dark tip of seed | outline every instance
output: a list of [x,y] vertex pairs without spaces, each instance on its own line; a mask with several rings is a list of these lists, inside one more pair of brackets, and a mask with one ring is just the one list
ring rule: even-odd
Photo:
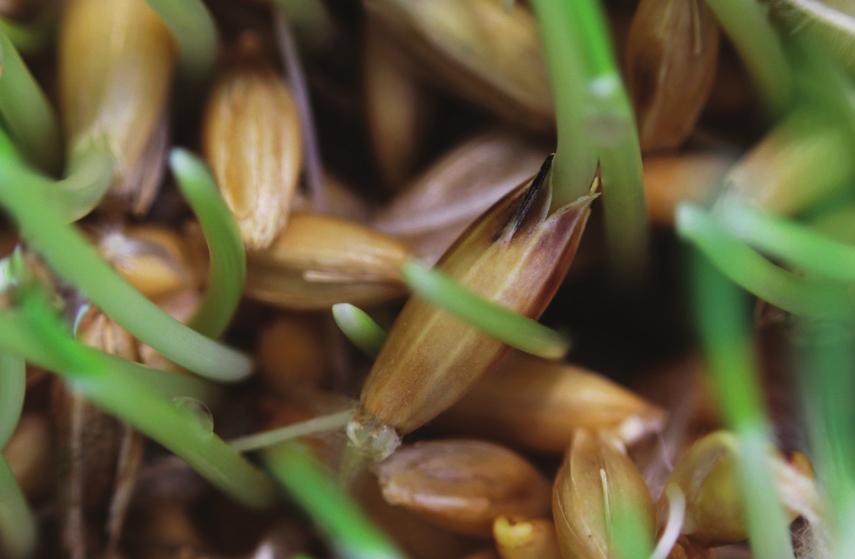
[[512,239],[526,218],[543,186],[551,168],[552,162],[554,158],[554,152],[546,157],[538,172],[532,181],[531,185],[522,200],[514,216],[508,224],[501,236],[508,239]]

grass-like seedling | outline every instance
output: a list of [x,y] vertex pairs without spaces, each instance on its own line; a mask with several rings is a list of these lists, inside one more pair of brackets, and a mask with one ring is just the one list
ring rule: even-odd
[[156,391],[125,369],[114,367],[112,362],[96,352],[87,352],[63,325],[42,291],[35,287],[22,287],[17,295],[20,314],[14,315],[5,310],[0,317],[0,331],[16,330],[31,341],[29,345],[39,347],[54,372],[63,376],[75,389],[80,391],[94,404],[108,411],[165,446],[187,461],[197,472],[240,502],[257,507],[269,505],[275,500],[270,481],[204,425],[190,412]]
[[0,181],[9,187],[0,189],[0,202],[15,218],[23,236],[65,280],[77,287],[97,306],[138,338],[156,348],[168,358],[193,371],[217,380],[232,381],[244,378],[249,372],[249,362],[243,355],[219,345],[175,320],[146,298],[124,280],[99,256],[94,248],[77,229],[65,223],[63,208],[42,181],[19,160],[9,139],[0,137]]

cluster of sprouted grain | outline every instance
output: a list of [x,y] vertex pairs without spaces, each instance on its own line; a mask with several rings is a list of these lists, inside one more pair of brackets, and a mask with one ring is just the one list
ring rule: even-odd
[[352,0],[0,0],[0,480],[0,558],[299,558],[702,559],[827,559],[855,557],[855,192],[855,72],[855,8],[846,0]]

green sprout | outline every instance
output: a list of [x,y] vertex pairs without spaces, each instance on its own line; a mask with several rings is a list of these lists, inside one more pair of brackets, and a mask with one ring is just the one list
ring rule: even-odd
[[154,348],[174,362],[204,376],[221,381],[235,381],[243,379],[250,373],[251,363],[244,355],[220,345],[179,322],[167,314],[124,280],[99,256],[97,251],[77,229],[65,222],[64,210],[41,180],[17,160],[13,146],[7,137],[0,137],[0,181],[4,186],[0,191],[0,202],[18,223],[21,234],[65,280],[79,289],[100,309],[140,340]]
[[745,314],[745,302],[740,292],[703,256],[697,256],[694,273],[695,299],[700,336],[716,392],[718,402],[725,424],[736,434],[737,446],[736,450],[738,474],[752,551],[758,559],[793,559],[794,555],[787,521],[772,480],[769,464],[770,448],[769,428],[762,402],[761,391],[752,353],[751,338]]
[[163,396],[125,369],[114,367],[113,363],[96,352],[87,351],[85,346],[73,338],[49,303],[45,294],[35,287],[24,287],[17,294],[21,313],[16,315],[6,311],[0,313],[0,333],[15,330],[30,338],[30,344],[40,347],[53,371],[67,380],[74,390],[79,391],[95,405],[114,415],[161,444],[183,459],[202,476],[241,503],[255,507],[270,506],[276,498],[271,483],[265,475],[245,460],[189,411]]
[[230,441],[231,448],[241,452],[253,451],[274,446],[298,438],[327,431],[333,431],[343,428],[352,418],[354,414],[353,410],[349,409],[344,411],[337,412],[278,428],[238,438]]
[[855,283],[855,247],[828,237],[794,221],[772,215],[750,207],[733,203],[729,203],[720,207],[717,213],[722,225],[733,235],[760,250],[804,271],[819,275],[829,279],[847,283]]
[[553,208],[561,207],[588,193],[595,174],[597,159],[600,165],[605,211],[607,241],[614,263],[619,270],[638,273],[646,262],[648,241],[640,146],[631,104],[612,53],[605,21],[597,0],[534,0],[533,7],[538,20],[556,103],[556,117],[558,129],[558,145],[551,182],[554,190]]
[[677,210],[677,230],[680,236],[692,242],[725,275],[748,291],[784,310],[800,316],[828,316],[847,311],[839,303],[841,298],[833,294],[840,289],[833,284],[806,277],[800,277],[777,266],[727,232],[710,214],[694,204],[682,203]]
[[348,303],[333,304],[332,311],[333,317],[338,327],[353,344],[369,357],[373,357],[377,355],[385,342],[388,333],[364,311],[355,306]]
[[0,541],[3,545],[4,556],[13,559],[20,559],[30,556],[36,545],[37,526],[31,510],[5,458],[0,453]]
[[548,359],[561,359],[569,350],[569,342],[564,336],[537,322],[512,311],[492,301],[487,300],[469,291],[448,276],[411,258],[402,265],[402,276],[414,294],[422,297],[440,308],[449,312],[483,332],[519,350]]
[[0,117],[3,123],[29,160],[40,168],[53,172],[59,168],[61,156],[60,129],[54,110],[7,35],[0,30]]
[[192,82],[202,82],[209,76],[215,65],[219,42],[217,29],[213,18],[202,0],[147,0],[150,7],[159,15],[170,30],[180,54],[180,69]]
[[280,481],[297,503],[307,511],[319,527],[332,541],[336,552],[342,557],[349,559],[397,559],[405,557],[366,517],[356,504],[349,499],[306,448],[297,443],[287,443],[265,451],[265,461],[272,474]]
[[221,196],[213,178],[203,162],[182,149],[173,149],[170,158],[170,163],[182,193],[192,207],[199,221],[209,247],[210,265],[208,276],[208,287],[198,310],[190,322],[190,326],[202,334],[214,338],[220,337],[228,325],[236,309],[242,294],[246,276],[246,259],[244,246],[236,223]]
[[757,89],[772,113],[777,115],[782,113],[789,108],[793,93],[793,80],[792,71],[780,40],[767,15],[767,9],[756,0],[706,0],[706,4],[715,15],[722,27],[733,43],[743,60]]

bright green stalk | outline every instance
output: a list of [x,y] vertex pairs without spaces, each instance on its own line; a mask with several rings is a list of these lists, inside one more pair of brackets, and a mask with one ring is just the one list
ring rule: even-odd
[[243,379],[250,373],[251,363],[245,356],[221,345],[187,327],[167,314],[120,277],[99,255],[97,251],[76,228],[65,223],[64,210],[46,187],[28,170],[17,162],[13,148],[6,138],[0,138],[0,201],[17,221],[22,235],[63,279],[78,288],[90,301],[141,341],[149,345],[174,362],[204,376],[221,381],[235,381]]
[[568,20],[563,4],[564,0],[533,0],[532,5],[537,19],[553,92],[558,136],[556,154],[550,177],[553,188],[553,207],[560,207],[588,194],[596,169],[596,156],[591,146],[583,110],[588,100],[588,95],[585,87],[586,79],[583,64],[572,36],[568,31]]
[[794,559],[788,526],[769,468],[770,445],[768,428],[752,354],[751,337],[746,318],[744,297],[702,256],[697,256],[695,272],[695,304],[702,343],[724,421],[737,437],[737,458],[739,479],[751,547],[757,559]]
[[797,276],[774,265],[755,251],[730,235],[705,211],[693,204],[683,203],[678,207],[676,221],[679,235],[690,241],[719,268],[722,273],[748,291],[782,309],[800,316],[831,316],[848,312],[846,307],[839,304],[841,297],[840,289],[835,285]]
[[403,278],[414,294],[422,297],[438,307],[454,315],[487,334],[519,350],[548,359],[561,359],[569,350],[569,341],[562,335],[536,321],[518,314],[498,304],[483,298],[469,291],[448,276],[415,260],[411,259],[404,263],[401,270]]
[[31,510],[4,457],[0,453],[0,544],[2,544],[3,556],[12,559],[22,559],[31,555],[36,545],[37,537],[37,526]]
[[49,44],[51,40],[51,32],[55,29],[50,17],[41,17],[39,20],[32,23],[24,24],[13,21],[6,18],[0,18],[0,32],[6,35],[17,50],[22,53],[27,54],[31,54],[43,51]]
[[68,380],[74,389],[79,391],[95,405],[114,415],[155,440],[183,459],[201,475],[238,501],[253,507],[269,507],[275,500],[275,492],[270,480],[206,427],[189,411],[168,400],[122,369],[113,368],[111,362],[95,353],[85,351],[81,343],[73,339],[51,307],[44,294],[31,288],[20,295],[22,327],[35,343],[39,344],[56,364],[61,364],[54,371]]
[[357,307],[348,303],[339,303],[332,306],[333,318],[340,329],[351,342],[369,357],[375,357],[379,352],[387,337],[387,332],[366,313]]
[[717,214],[723,226],[732,234],[760,250],[778,258],[802,270],[818,274],[827,278],[849,283],[855,282],[855,246],[835,240],[788,219],[777,217],[747,206],[728,203],[717,209]]
[[0,31],[0,91],[0,117],[27,158],[40,168],[50,171],[59,170],[61,155],[60,130],[54,110],[8,37]]
[[204,163],[185,150],[175,148],[170,155],[170,164],[182,192],[197,216],[208,245],[210,261],[207,289],[199,308],[189,324],[194,329],[204,335],[214,338],[221,336],[233,316],[242,295],[246,276],[246,256],[239,230],[230,211],[223,200],[213,178]]
[[[595,156],[600,161],[607,239],[612,260],[617,268],[629,274],[637,274],[643,267],[647,257],[648,241],[640,146],[632,108],[617,65],[612,54],[607,27],[598,0],[574,0],[568,3],[557,0],[536,0],[534,5],[540,27],[553,85],[559,134],[559,147],[553,167],[552,184],[554,191],[553,208],[560,207],[585,194],[590,187],[595,167]],[[568,141],[571,154],[562,151],[562,134]],[[562,161],[563,156],[573,158]]]
[[26,370],[25,363],[20,358],[0,353],[0,450],[3,449],[15,431],[23,406],[26,387]]
[[181,70],[193,81],[202,81],[210,74],[216,61],[219,40],[215,22],[202,0],[148,0],[148,4],[158,13],[170,30],[179,50]]
[[318,417],[297,423],[255,434],[244,436],[230,441],[231,447],[240,452],[252,451],[274,446],[290,440],[317,433],[336,430],[345,427],[354,414],[353,410],[347,410]]
[[755,85],[771,112],[776,115],[781,114],[789,107],[793,92],[793,79],[790,66],[778,36],[767,16],[765,8],[756,0],[705,0],[708,6],[717,18],[739,53]]
[[321,529],[331,539],[337,555],[349,559],[399,559],[405,557],[365,516],[358,506],[348,498],[307,449],[296,443],[287,443],[266,451],[265,461],[272,473],[285,487],[295,501],[305,509]]

